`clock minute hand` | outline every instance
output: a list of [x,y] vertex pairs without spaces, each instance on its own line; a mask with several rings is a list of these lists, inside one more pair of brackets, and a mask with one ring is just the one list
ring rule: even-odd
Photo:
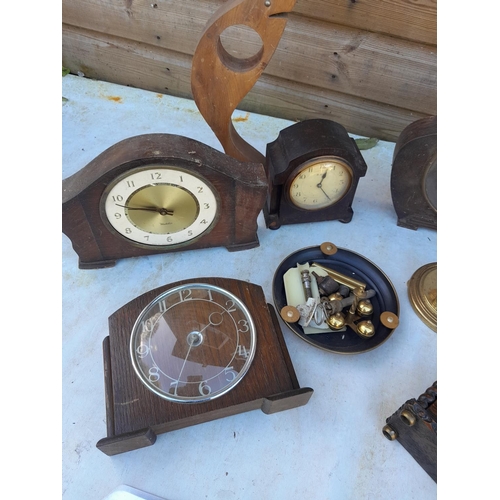
[[327,174],[327,171],[325,171],[322,176],[321,179],[321,180],[317,185],[318,189],[319,187],[320,189],[329,200],[331,199],[327,194],[322,187],[322,183],[325,178]]
[[159,213],[162,215],[173,215],[174,211],[163,208],[151,207],[132,207],[123,205],[115,204],[120,207],[125,208],[128,210],[134,210],[151,211]]

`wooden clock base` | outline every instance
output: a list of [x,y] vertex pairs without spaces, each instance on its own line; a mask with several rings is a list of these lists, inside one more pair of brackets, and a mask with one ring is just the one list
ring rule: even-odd
[[[150,291],[133,300],[114,313],[109,319],[109,335],[104,339],[103,344],[107,430],[107,436],[97,442],[97,449],[110,456],[153,445],[158,435],[193,425],[257,409],[269,414],[305,405],[314,391],[310,388],[300,388],[281,330],[276,314],[272,306],[267,304],[261,287],[244,281],[221,278],[200,278],[180,281]],[[186,404],[170,402],[159,397],[145,387],[134,372],[129,353],[129,339],[135,320],[147,304],[163,291],[187,283],[209,283],[225,289],[239,297],[246,305],[254,320],[257,332],[257,347],[255,357],[248,372],[239,384],[226,394],[214,400],[203,403]]]

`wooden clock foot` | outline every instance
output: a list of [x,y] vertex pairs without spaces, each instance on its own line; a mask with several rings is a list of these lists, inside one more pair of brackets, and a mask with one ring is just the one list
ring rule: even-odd
[[271,414],[305,405],[307,404],[314,391],[312,388],[306,387],[295,390],[289,391],[265,398],[264,398],[261,410],[266,414]]
[[105,268],[114,267],[116,263],[116,260],[107,260],[97,261],[87,262],[83,262],[79,259],[78,265],[79,269],[85,269],[83,270],[94,269],[100,269]]
[[104,438],[97,442],[96,447],[106,455],[111,456],[153,445],[156,441],[157,436],[152,429],[148,428],[143,430],[128,433],[117,436]]

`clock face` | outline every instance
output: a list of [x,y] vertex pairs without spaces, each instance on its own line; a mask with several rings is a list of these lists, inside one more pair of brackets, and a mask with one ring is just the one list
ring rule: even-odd
[[183,403],[203,402],[219,397],[233,388],[247,372],[252,362],[256,347],[256,335],[254,323],[246,307],[239,298],[226,290],[210,284],[196,283],[175,287],[161,294],[144,309],[135,322],[130,341],[130,352],[133,366],[141,381],[158,396],[171,401]]
[[299,171],[293,176],[288,189],[289,200],[297,207],[307,210],[316,210],[331,206],[339,201],[348,191],[352,182],[352,171],[348,164],[343,160],[337,157],[328,157],[324,156],[310,160],[299,167]]
[[206,181],[182,169],[163,165],[149,165],[128,172],[110,184],[104,193],[102,200],[104,219],[118,234],[130,241],[142,246],[169,247],[187,243],[207,232],[213,227],[218,211],[217,198],[214,191]]

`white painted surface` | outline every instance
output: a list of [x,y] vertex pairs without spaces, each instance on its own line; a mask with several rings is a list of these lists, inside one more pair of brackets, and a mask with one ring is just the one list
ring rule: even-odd
[[[263,216],[259,215],[259,248],[231,253],[223,248],[189,251],[119,261],[113,269],[78,270],[77,257],[68,238],[62,235],[63,319],[63,423],[63,496],[64,500],[103,499],[122,483],[170,500],[297,499],[339,500],[380,499],[435,499],[436,484],[398,442],[389,442],[381,433],[385,420],[408,399],[419,396],[437,379],[436,356],[437,335],[419,320],[408,302],[407,283],[414,271],[424,264],[436,261],[436,231],[421,229],[414,231],[398,227],[390,193],[390,173],[394,143],[380,142],[375,148],[362,152],[368,166],[367,175],[361,179],[353,206],[354,216],[351,223],[330,222],[285,226],[274,232],[265,228]],[[205,276],[235,277],[261,285],[270,304],[273,274],[281,261],[292,252],[326,241],[363,255],[386,273],[396,288],[400,303],[400,325],[389,340],[371,352],[353,356],[335,355],[309,345],[283,326],[284,336],[301,386],[315,389],[307,406],[272,415],[256,411],[161,435],[153,446],[112,457],[106,456],[94,446],[106,434],[102,356],[102,341],[107,334],[107,318],[117,309],[143,292],[181,279]],[[125,138],[145,133],[162,132],[184,135],[223,150],[193,102],[126,87],[70,76],[63,77],[63,127],[62,178],[72,175],[108,147]],[[291,122],[237,111],[234,116],[245,118],[235,124],[243,137],[261,152]]]

